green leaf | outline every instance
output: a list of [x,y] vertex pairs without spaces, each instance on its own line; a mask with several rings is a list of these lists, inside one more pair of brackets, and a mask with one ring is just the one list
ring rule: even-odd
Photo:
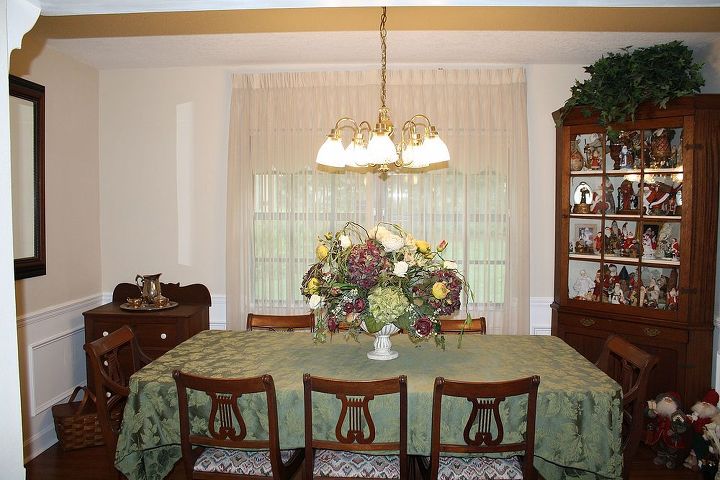
[[376,320],[373,316],[368,315],[368,316],[364,318],[366,328],[368,332],[372,334],[377,332],[383,328],[385,324]]
[[585,71],[590,74],[590,78],[582,82],[578,81],[571,88],[571,96],[566,102],[560,113],[558,124],[562,125],[563,120],[574,106],[581,106],[581,113],[587,117],[594,111],[598,113],[599,124],[607,128],[609,135],[613,136],[612,123],[621,123],[629,119],[634,120],[634,114],[639,105],[644,102],[651,102],[660,108],[665,108],[668,102],[678,97],[699,93],[701,88],[705,83],[701,73],[702,63],[693,63],[693,51],[678,41],[632,50],[627,46],[618,53],[609,53],[599,59],[592,65],[585,67]]

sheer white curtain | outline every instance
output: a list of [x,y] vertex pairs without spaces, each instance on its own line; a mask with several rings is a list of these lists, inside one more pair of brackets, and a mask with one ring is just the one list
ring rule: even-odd
[[338,229],[350,220],[369,226],[381,221],[399,223],[416,237],[436,243],[445,238],[449,243],[446,258],[456,259],[475,293],[470,314],[486,316],[490,333],[526,334],[529,328],[528,231],[528,166],[525,74],[522,69],[495,70],[406,70],[389,72],[387,97],[392,119],[398,125],[417,113],[425,113],[436,124],[451,153],[450,168],[431,172],[394,174],[383,180],[373,173],[327,173],[316,170],[313,159],[329,130],[341,115],[374,123],[379,105],[379,75],[377,71],[359,72],[286,73],[235,75],[233,79],[228,170],[227,307],[229,328],[243,329],[247,312],[293,313],[307,311],[300,293],[301,278],[313,261],[317,235]]

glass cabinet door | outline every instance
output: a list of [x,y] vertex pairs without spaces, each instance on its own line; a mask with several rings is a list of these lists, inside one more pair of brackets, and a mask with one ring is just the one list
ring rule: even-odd
[[568,243],[568,300],[630,306],[639,308],[671,311],[678,309],[682,206],[682,191],[683,173],[682,146],[683,128],[640,128],[616,133],[611,136],[604,132],[577,132],[571,134],[565,157],[569,196],[567,221]]

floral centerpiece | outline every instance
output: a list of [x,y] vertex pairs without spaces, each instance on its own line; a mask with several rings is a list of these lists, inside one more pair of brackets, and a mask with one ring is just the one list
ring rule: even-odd
[[442,253],[448,244],[443,240],[434,250],[427,241],[417,239],[397,225],[381,223],[370,231],[350,221],[340,231],[320,236],[316,251],[318,262],[311,266],[303,278],[301,289],[315,315],[316,321],[314,336],[316,341],[323,342],[344,324],[351,336],[357,337],[361,329],[372,334],[379,332],[387,325],[393,325],[405,331],[413,342],[419,342],[433,337],[438,345],[445,347],[444,338],[440,333],[439,317],[452,314],[460,310],[462,289],[466,288],[466,297],[472,294],[454,262],[444,259]]

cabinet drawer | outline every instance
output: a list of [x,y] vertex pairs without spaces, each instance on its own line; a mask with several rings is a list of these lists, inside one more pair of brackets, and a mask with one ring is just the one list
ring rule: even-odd
[[108,335],[119,328],[124,325],[124,323],[108,321],[93,321],[91,332],[88,332],[90,336],[86,341],[93,341]]
[[177,325],[174,323],[143,323],[137,322],[134,327],[135,334],[141,347],[151,347],[168,349],[172,348],[178,344],[178,338]]
[[562,314],[559,321],[567,328],[572,328],[576,333],[585,328],[588,332],[593,331],[601,331],[609,333],[615,333],[637,337],[643,337],[660,341],[679,343],[688,343],[688,332],[684,330],[661,326],[656,326],[611,320],[592,316],[569,314]]

